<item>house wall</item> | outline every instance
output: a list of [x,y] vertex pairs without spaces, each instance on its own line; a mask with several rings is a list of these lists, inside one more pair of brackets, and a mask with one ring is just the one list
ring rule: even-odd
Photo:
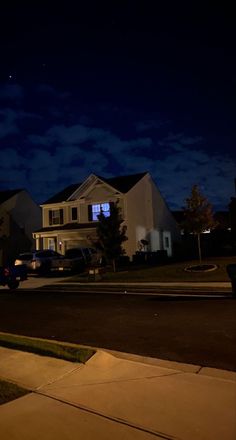
[[32,232],[36,229],[40,228],[42,223],[41,216],[41,210],[39,206],[33,201],[29,194],[25,191],[21,191],[21,192],[17,194],[10,199],[5,202],[4,205],[5,209],[9,214],[12,218],[15,223],[23,230],[25,234],[31,241],[33,246]]
[[0,205],[0,217],[3,217],[4,221],[2,231],[2,235],[5,236],[1,246],[4,251],[3,259],[8,261],[14,260],[18,253],[27,250],[29,250],[35,247],[35,243],[32,235],[33,231],[41,227],[41,210],[26,191],[21,191]]
[[126,211],[125,222],[127,226],[127,233],[128,241],[124,243],[124,249],[126,250],[126,254],[131,257],[138,249],[138,242],[142,239],[148,239],[148,234],[152,227],[152,205],[151,207],[152,200],[150,188],[148,180],[146,174],[126,195],[125,199]]
[[170,257],[172,255],[173,242],[180,240],[180,233],[179,228],[154,182],[148,173],[126,194],[127,216],[126,220],[128,241],[125,244],[125,248],[127,255],[132,256],[139,248],[139,241],[142,239],[149,241],[148,250],[153,251],[165,249]]
[[82,199],[65,202],[49,205],[43,206],[43,227],[49,227],[49,211],[52,210],[63,209],[63,224],[72,223],[71,214],[71,208],[77,206],[78,210],[78,219],[76,222],[82,223],[86,223],[89,221],[88,216],[88,206],[94,203],[102,203],[112,201],[116,201],[119,196],[119,205],[123,212],[124,206],[122,195],[116,195],[114,190],[107,188],[107,186],[99,183],[99,185],[95,185],[91,190],[88,190],[87,194]]

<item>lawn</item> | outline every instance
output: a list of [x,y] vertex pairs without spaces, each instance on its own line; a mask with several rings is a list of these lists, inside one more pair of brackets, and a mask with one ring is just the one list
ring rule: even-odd
[[36,339],[28,337],[10,334],[0,333],[0,346],[33,353],[45,356],[48,356],[66,360],[72,362],[77,362],[84,363],[96,352],[93,350],[88,348],[80,347],[74,344],[67,344],[59,343],[41,339]]
[[[185,272],[187,266],[200,264],[198,260],[181,262],[149,267],[139,266],[134,266],[130,265],[129,267],[120,269],[115,273],[108,270],[105,274],[102,281],[113,282],[170,282],[229,282],[230,280],[227,274],[226,267],[229,264],[236,263],[236,256],[234,257],[220,257],[210,258],[206,260],[203,260],[203,264],[214,264],[217,266],[216,270],[202,273]],[[89,281],[86,274],[80,274],[68,279],[68,282],[78,281],[83,282]]]
[[15,384],[2,380],[0,380],[0,405],[16,399],[25,395],[29,393],[30,391],[27,390],[18,386]]
[[[73,362],[79,362],[84,363],[96,352],[93,350],[88,348],[80,347],[74,344],[64,344],[41,339],[36,339],[28,337],[10,334],[0,333],[0,346],[33,353],[45,356],[55,357],[58,358]],[[10,382],[0,380],[0,405],[16,399],[30,392]]]

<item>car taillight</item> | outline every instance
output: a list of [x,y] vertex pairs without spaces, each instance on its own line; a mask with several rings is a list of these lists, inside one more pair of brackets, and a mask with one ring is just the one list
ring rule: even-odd
[[4,276],[9,276],[10,275],[10,271],[9,268],[4,268]]
[[35,259],[31,260],[31,261],[33,269],[35,269],[39,267],[40,267],[41,264],[40,261],[36,260],[38,259]]

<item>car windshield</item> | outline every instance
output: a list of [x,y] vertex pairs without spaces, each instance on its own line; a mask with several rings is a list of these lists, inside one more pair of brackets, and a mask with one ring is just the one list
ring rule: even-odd
[[80,249],[70,249],[65,252],[65,257],[70,258],[74,258],[83,257],[82,250]]
[[60,254],[54,251],[50,250],[42,250],[44,251],[37,252],[36,255],[38,258],[42,258],[55,257],[60,256]]
[[33,259],[33,257],[32,253],[27,253],[23,254],[20,254],[17,259],[20,260],[28,261]]

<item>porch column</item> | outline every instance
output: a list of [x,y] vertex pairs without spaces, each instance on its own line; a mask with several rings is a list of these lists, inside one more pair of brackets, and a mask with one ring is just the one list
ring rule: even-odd
[[36,250],[40,250],[40,240],[39,236],[37,236],[35,237],[36,241]]

